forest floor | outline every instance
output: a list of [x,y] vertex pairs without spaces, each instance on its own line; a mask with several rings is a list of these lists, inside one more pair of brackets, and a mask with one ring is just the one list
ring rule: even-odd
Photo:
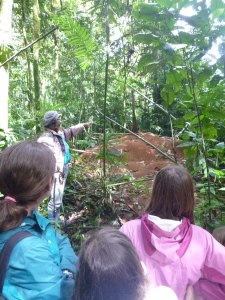
[[[69,183],[66,188],[64,204],[67,212],[67,219],[72,220],[72,224],[67,228],[67,232],[72,242],[75,250],[80,248],[80,240],[86,233],[102,226],[109,225],[119,226],[128,220],[138,218],[144,211],[145,207],[149,200],[150,196],[153,179],[157,172],[162,168],[173,163],[170,159],[166,157],[143,141],[131,134],[124,134],[117,138],[108,142],[108,149],[106,154],[108,158],[106,176],[107,195],[108,203],[103,200],[105,197],[103,186],[102,156],[102,151],[100,146],[88,149],[77,159],[74,165],[71,169]],[[176,147],[179,142],[168,137],[161,137],[149,132],[145,133],[139,132],[139,136],[159,149],[168,156],[177,161],[178,164],[185,164],[185,159],[182,148]],[[76,181],[72,180],[75,176]]]

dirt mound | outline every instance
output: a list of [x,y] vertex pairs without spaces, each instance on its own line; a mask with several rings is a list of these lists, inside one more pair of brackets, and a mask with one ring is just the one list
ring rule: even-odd
[[[132,174],[136,179],[149,177],[153,177],[161,168],[174,163],[171,160],[135,136],[131,134],[125,134],[115,140],[113,145],[115,145],[120,149],[122,154],[126,155],[128,158],[127,166],[126,167]],[[139,132],[139,136],[159,149],[168,156],[175,160],[180,164],[184,164],[185,158],[183,153],[182,148],[176,148],[179,143],[176,139],[173,144],[172,138],[166,137],[161,137],[154,134],[150,132],[145,133]],[[99,151],[98,147],[87,150],[87,152],[80,155],[84,158],[92,158],[96,155],[89,154],[91,152],[95,153]],[[110,149],[115,152],[115,147]]]

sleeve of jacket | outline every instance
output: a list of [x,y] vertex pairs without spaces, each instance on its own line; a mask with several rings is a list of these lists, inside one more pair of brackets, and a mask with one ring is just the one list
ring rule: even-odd
[[75,275],[77,272],[78,258],[74,252],[74,251],[71,246],[71,244],[68,238],[61,235],[56,232],[56,237],[60,253],[61,265],[61,269],[64,270],[66,269],[72,271]]
[[202,274],[202,278],[195,284],[194,288],[195,294],[201,296],[206,300],[221,300],[225,299],[225,267],[224,269],[225,263],[225,247],[223,246],[212,237],[211,234],[205,231],[206,243],[206,247],[205,251],[206,255],[205,258],[204,263],[201,269]]
[[73,137],[77,135],[81,132],[82,132],[84,128],[83,123],[82,123],[75,125],[63,130],[65,138],[66,141],[73,138]]
[[3,293],[9,300],[19,299],[30,300],[37,299],[60,300],[67,300],[71,299],[74,289],[75,279],[67,278],[66,274],[63,273],[54,256],[45,242],[38,237],[29,237],[19,242],[13,250],[7,270],[3,289]]

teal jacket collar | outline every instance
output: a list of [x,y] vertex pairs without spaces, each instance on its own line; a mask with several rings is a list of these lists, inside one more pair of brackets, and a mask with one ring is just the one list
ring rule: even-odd
[[46,228],[50,223],[50,221],[39,214],[37,213],[35,209],[32,212],[32,214],[24,218],[21,223],[20,226],[24,227],[25,226],[31,227],[35,225],[39,227],[41,230],[45,230]]

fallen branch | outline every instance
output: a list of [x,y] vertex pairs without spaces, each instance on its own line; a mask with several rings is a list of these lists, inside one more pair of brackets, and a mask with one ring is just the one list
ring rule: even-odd
[[[107,119],[119,126],[130,133],[138,138],[157,151],[167,158],[174,163],[177,164],[177,162],[166,154],[159,149],[155,146],[138,135],[134,133],[128,129],[124,127],[120,124],[106,116]],[[97,110],[98,113],[102,115],[103,115],[103,113]]]
[[48,35],[57,29],[59,28],[57,27],[54,28],[45,34],[34,41],[28,45],[23,48],[19,51],[4,62],[0,65],[0,67],[2,67],[7,63],[17,56],[22,52],[30,47],[34,44],[36,43],[47,36]]
[[73,151],[81,153],[85,153],[97,155],[100,154],[95,152],[90,152],[85,150],[71,149]]

